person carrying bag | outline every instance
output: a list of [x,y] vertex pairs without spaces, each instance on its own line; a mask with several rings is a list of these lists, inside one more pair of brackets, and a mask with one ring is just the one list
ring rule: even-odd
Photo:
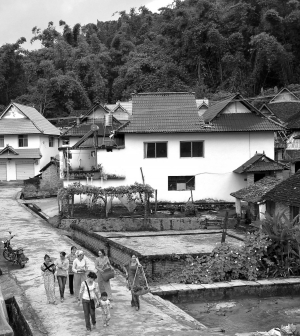
[[94,330],[96,328],[96,324],[95,309],[99,306],[98,303],[100,300],[100,296],[97,282],[94,280],[98,277],[97,276],[94,272],[89,272],[87,276],[87,280],[82,282],[80,289],[80,293],[79,295],[82,302],[86,326],[87,331],[91,331],[91,320],[92,322],[92,326]]

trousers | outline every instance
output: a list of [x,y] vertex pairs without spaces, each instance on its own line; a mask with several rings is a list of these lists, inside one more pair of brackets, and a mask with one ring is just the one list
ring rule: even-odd
[[92,309],[90,304],[90,300],[88,300],[82,299],[82,302],[86,327],[89,330],[91,330],[91,321],[89,320],[92,320],[92,324],[95,325],[96,323],[95,313],[95,309]]

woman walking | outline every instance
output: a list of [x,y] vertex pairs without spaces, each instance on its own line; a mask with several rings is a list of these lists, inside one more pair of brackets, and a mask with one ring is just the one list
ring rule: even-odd
[[96,259],[95,263],[95,267],[97,270],[98,283],[99,287],[100,293],[105,292],[106,292],[109,300],[112,301],[112,293],[110,284],[110,280],[105,280],[103,277],[104,270],[108,268],[112,268],[110,262],[103,249],[100,249],[98,253],[99,257]]
[[91,327],[91,320],[92,322],[93,329],[96,328],[95,307],[96,309],[95,298],[99,303],[100,299],[100,295],[99,292],[98,285],[95,280],[98,276],[93,272],[89,272],[87,276],[87,280],[82,282],[80,288],[79,296],[79,300],[78,304],[80,304],[81,299],[82,303],[87,331],[90,332],[92,328]]
[[76,252],[77,256],[73,263],[72,270],[74,273],[74,283],[75,295],[78,301],[79,302],[80,302],[79,293],[80,287],[83,281],[85,281],[86,277],[86,269],[87,271],[86,258],[85,260],[83,251],[80,250]]
[[66,253],[64,252],[60,252],[60,257],[56,262],[57,276],[60,293],[61,302],[65,301],[64,300],[64,296],[65,286],[67,279],[69,264],[69,262],[67,258],[66,257]]
[[49,255],[46,254],[44,257],[44,262],[41,267],[43,279],[44,279],[44,285],[46,293],[48,303],[51,304],[56,304],[55,291],[55,281],[54,283],[55,277],[54,275],[56,268]]
[[74,295],[74,273],[72,269],[74,260],[76,259],[76,253],[75,255],[77,248],[74,246],[71,247],[71,252],[67,257],[67,258],[69,261],[69,268],[68,272],[69,276],[69,286],[70,294],[73,295]]
[[135,255],[132,255],[130,262],[124,265],[124,269],[128,283],[128,286],[131,291],[132,296],[131,305],[133,308],[134,306],[137,311],[140,309],[140,303],[139,296],[133,293],[133,286],[135,287],[140,285],[140,280],[137,274],[138,267],[142,267],[138,259]]

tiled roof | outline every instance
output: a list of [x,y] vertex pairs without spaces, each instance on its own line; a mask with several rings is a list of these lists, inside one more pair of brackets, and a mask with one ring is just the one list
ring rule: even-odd
[[276,117],[280,120],[285,123],[287,123],[290,121],[289,119],[297,114],[300,114],[300,101],[298,102],[281,102],[268,104],[266,105]]
[[74,111],[70,113],[69,116],[70,117],[74,117],[74,118],[83,116],[89,111],[86,109],[82,110],[82,109],[80,110],[72,110]]
[[9,135],[14,134],[12,135],[25,134],[39,134],[41,133],[34,125],[29,119],[0,119],[0,134],[3,135]]
[[0,159],[9,159],[7,158],[14,159],[40,159],[41,157],[40,149],[38,148],[24,148],[22,149],[14,149],[14,150],[18,155],[6,152],[4,154],[0,155]]
[[251,172],[266,171],[273,171],[282,170],[284,169],[284,165],[276,162],[273,160],[269,158],[264,154],[256,154],[233,172],[238,173],[240,173],[238,174]]
[[252,185],[235,192],[231,193],[230,195],[236,198],[241,199],[248,202],[255,203],[260,201],[264,198],[265,194],[274,188],[275,186],[281,182],[281,180],[277,179],[274,177],[267,176],[258,181]]
[[60,135],[60,131],[53,125],[43,116],[38,112],[35,108],[16,103],[11,103],[14,105],[25,115],[29,118],[38,129],[39,130],[44,134],[55,135]]
[[106,104],[105,107],[107,107],[110,111],[114,111],[118,106],[120,106],[124,109],[130,114],[132,114],[132,101],[129,101],[125,102],[118,102],[115,104]]
[[47,162],[49,163],[45,165],[40,171],[41,172],[45,171],[49,166],[54,165],[57,167],[59,167],[59,160],[55,158],[52,158],[51,161]]
[[232,100],[238,96],[237,94],[234,94],[230,96],[229,97],[210,106],[203,115],[203,120],[204,118],[205,122],[209,122],[215,118]]
[[300,129],[300,112],[299,112],[295,114],[290,118],[289,119],[286,127],[290,129]]
[[[75,125],[67,130],[62,134],[62,137],[67,137],[72,136],[81,137],[91,130],[91,128],[92,124],[81,124],[79,125]],[[103,136],[104,132],[104,130],[106,135],[110,135],[112,130],[116,130],[118,128],[122,125],[119,121],[114,118],[113,119],[113,125],[111,126],[104,126],[104,122],[103,118],[100,122],[100,118],[97,122],[95,119],[95,125],[99,126],[98,133],[99,136]]]
[[232,114],[222,114],[213,120],[211,124],[212,124],[211,132],[231,132],[252,131],[272,131],[283,130],[283,128],[275,123],[265,118],[260,116],[253,113],[234,113]]
[[300,171],[298,172],[282,182],[276,186],[271,190],[264,196],[264,200],[267,200],[279,203],[286,204],[290,206],[295,206],[300,207]]
[[132,116],[129,123],[120,130],[120,132],[129,133],[163,133],[186,132],[198,132],[204,129],[204,125],[203,120],[199,117],[194,94],[188,93],[167,93],[157,92],[159,93],[137,94],[133,94],[133,105]]

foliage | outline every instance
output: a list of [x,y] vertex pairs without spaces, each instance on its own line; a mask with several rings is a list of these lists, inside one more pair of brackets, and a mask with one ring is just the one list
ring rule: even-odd
[[274,0],[270,1],[254,0],[215,0],[186,0],[174,1],[172,5],[160,9],[158,13],[153,13],[143,6],[138,9],[131,9],[128,13],[121,11],[116,21],[89,23],[85,25],[78,23],[72,27],[63,21],[59,22],[63,32],[57,30],[54,23],[50,22],[44,30],[34,26],[32,41],[39,40],[42,45],[41,49],[30,51],[22,49],[23,38],[12,44],[6,44],[0,47],[0,106],[6,106],[12,100],[34,105],[39,111],[47,116],[65,116],[75,109],[87,108],[97,101],[113,103],[117,100],[128,99],[133,91],[194,91],[199,98],[207,97],[216,100],[238,90],[246,96],[252,96],[260,93],[262,88],[279,88],[300,82],[300,38],[299,34],[300,22],[299,0]]
[[262,221],[257,221],[254,225],[260,228],[262,232],[266,234],[272,242],[268,248],[267,257],[263,259],[265,266],[265,271],[266,275],[272,277],[279,276],[300,275],[300,232],[299,215],[291,221],[287,218],[284,212],[280,212],[273,217],[266,213],[266,218]]
[[260,268],[261,258],[265,255],[268,246],[270,242],[267,236],[259,232],[247,235],[243,245],[240,247],[234,247],[227,243],[223,243],[216,247],[209,256],[196,257],[188,256],[186,260],[186,264],[184,270],[176,280],[180,282],[189,283],[211,283],[215,281],[226,281],[234,279],[256,280],[261,274]]
[[195,216],[196,214],[196,208],[194,204],[192,203],[194,202],[189,201],[185,204],[184,209],[186,217],[187,216]]

